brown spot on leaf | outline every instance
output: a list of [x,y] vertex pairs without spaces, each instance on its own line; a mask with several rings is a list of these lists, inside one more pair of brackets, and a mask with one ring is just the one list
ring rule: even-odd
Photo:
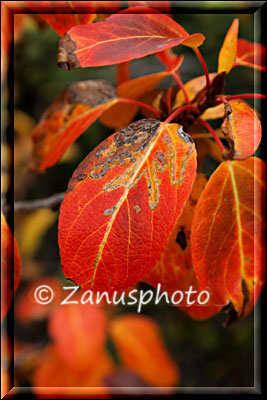
[[137,214],[141,212],[141,207],[137,204],[138,205],[134,205],[133,208],[135,210],[136,214]]
[[186,236],[183,230],[183,227],[181,227],[181,229],[178,233],[176,239],[176,243],[179,244],[182,249],[182,250],[186,250],[185,249],[187,246]]

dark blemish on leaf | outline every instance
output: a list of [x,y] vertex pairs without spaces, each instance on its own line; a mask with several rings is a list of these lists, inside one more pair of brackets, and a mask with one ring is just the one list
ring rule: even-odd
[[78,174],[77,180],[80,181],[84,181],[82,180],[86,179],[87,175],[85,174],[80,174],[79,176]]
[[249,293],[250,295],[246,281],[243,278],[242,282],[242,286],[243,300],[243,305],[242,310],[240,316],[242,317],[245,311],[245,309],[247,305],[249,302],[250,298]]
[[192,138],[188,133],[184,132],[182,127],[179,127],[177,131],[178,134],[181,139],[186,143],[194,143],[193,139]]
[[238,319],[238,315],[232,303],[233,302],[229,302],[229,304],[228,304],[221,309],[221,311],[225,312],[227,314],[227,318],[226,320],[223,324],[224,327],[228,327],[234,322]]
[[186,236],[183,230],[185,228],[181,227],[181,229],[177,235],[176,239],[176,243],[179,244],[182,250],[186,250],[185,249],[187,246]]
[[113,208],[105,210],[104,213],[104,215],[112,215],[116,209],[116,206],[113,207]]
[[71,39],[69,34],[65,34],[65,36],[64,37],[60,39],[58,47],[57,60],[57,66],[62,69],[67,70],[71,70],[81,66],[76,56],[73,52],[76,50],[76,46],[75,42]]

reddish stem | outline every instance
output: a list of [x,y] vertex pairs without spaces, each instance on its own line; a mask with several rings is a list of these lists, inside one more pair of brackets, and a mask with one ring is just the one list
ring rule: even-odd
[[201,123],[202,125],[206,127],[206,129],[210,132],[217,143],[222,151],[224,151],[226,150],[223,144],[219,138],[216,133],[210,125],[204,120],[200,118],[199,118],[195,121]]
[[266,95],[260,94],[236,94],[238,95],[233,95],[224,97],[227,101],[230,100],[242,98],[257,98],[266,99]]
[[161,118],[161,113],[155,108],[149,105],[137,100],[133,99],[123,98],[118,98],[119,102],[133,104],[137,106],[145,108],[149,110],[155,114],[160,120]]
[[201,64],[205,74],[206,78],[206,87],[209,88],[210,88],[211,84],[210,83],[210,79],[208,69],[205,61],[202,55],[199,50],[199,49],[194,47],[193,49]]
[[173,71],[171,71],[171,74],[178,84],[183,93],[187,104],[189,105],[190,103],[190,101],[187,93],[183,83],[182,82],[180,78],[177,73],[176,73]]
[[186,110],[191,110],[196,112],[199,113],[199,109],[191,105],[185,105],[175,110],[163,123],[164,125],[172,121],[177,115]]

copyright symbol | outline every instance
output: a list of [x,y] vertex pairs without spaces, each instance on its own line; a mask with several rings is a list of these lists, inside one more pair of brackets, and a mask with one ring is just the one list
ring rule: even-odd
[[47,285],[41,285],[35,289],[34,296],[36,302],[43,305],[49,304],[53,299],[54,297],[54,293],[51,287]]

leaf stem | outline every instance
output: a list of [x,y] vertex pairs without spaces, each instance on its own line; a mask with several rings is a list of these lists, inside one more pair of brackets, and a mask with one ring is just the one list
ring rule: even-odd
[[204,126],[211,134],[219,146],[222,151],[224,151],[226,150],[223,144],[212,127],[211,126],[211,125],[204,120],[200,118],[199,118],[194,122],[198,122]]
[[235,95],[225,96],[223,97],[227,100],[226,101],[235,99],[244,98],[257,98],[266,99],[266,95],[261,94],[257,94],[251,93],[253,94],[239,94]]
[[187,104],[188,104],[189,106],[190,102],[187,92],[183,83],[177,73],[173,71],[171,71],[171,74],[178,84],[183,93]]
[[161,115],[160,111],[159,111],[155,108],[147,104],[137,100],[133,99],[123,98],[119,98],[118,100],[119,102],[133,104],[137,106],[145,108],[149,110],[154,113],[157,117],[157,118],[161,119]]
[[210,88],[211,84],[210,83],[210,79],[208,69],[205,61],[203,57],[198,48],[194,47],[193,49],[201,64],[205,74],[206,78],[206,87],[209,88]]
[[172,121],[177,115],[186,110],[191,110],[196,112],[199,113],[199,112],[198,108],[195,107],[189,104],[190,105],[185,105],[177,109],[170,115],[168,117],[163,123],[164,125]]

